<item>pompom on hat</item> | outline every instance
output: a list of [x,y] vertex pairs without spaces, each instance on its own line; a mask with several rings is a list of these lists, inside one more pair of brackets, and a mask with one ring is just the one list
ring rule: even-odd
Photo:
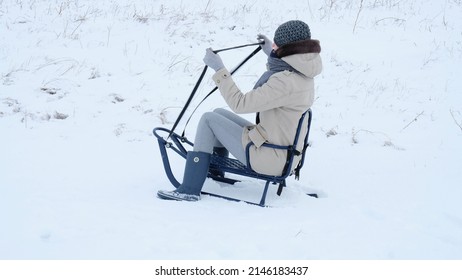
[[279,48],[287,44],[295,42],[300,41],[311,39],[311,34],[309,26],[305,22],[298,20],[292,20],[282,24],[276,29],[274,37],[274,42]]

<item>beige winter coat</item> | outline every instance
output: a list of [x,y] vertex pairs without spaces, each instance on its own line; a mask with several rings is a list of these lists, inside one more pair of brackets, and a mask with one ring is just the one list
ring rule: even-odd
[[[245,94],[242,93],[233,80],[228,70],[224,69],[220,70],[212,77],[228,105],[236,114],[260,112],[260,124],[244,128],[242,136],[242,142],[244,149],[250,141],[254,144],[250,149],[250,163],[253,170],[259,173],[270,175],[281,175],[287,158],[287,151],[260,146],[265,142],[279,145],[289,145],[293,144],[298,122],[302,114],[314,103],[314,87],[313,78],[322,71],[322,62],[319,53],[292,54],[281,59],[303,74],[287,71],[279,72],[271,76],[267,82],[260,87]],[[298,143],[297,150],[301,151],[303,147],[303,140],[307,132],[306,119]],[[300,157],[294,160],[293,169],[298,163]]]

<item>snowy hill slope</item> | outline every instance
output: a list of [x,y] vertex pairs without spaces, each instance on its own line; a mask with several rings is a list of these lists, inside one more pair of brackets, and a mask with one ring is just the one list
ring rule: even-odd
[[[462,58],[462,4],[460,0],[436,1],[293,1],[281,8],[280,1],[170,1],[127,0],[123,1],[0,1],[0,259],[462,259],[462,175],[460,171],[462,156],[462,83],[459,75]],[[205,47],[219,48],[254,42],[258,33],[272,35],[279,24],[290,19],[302,19],[310,25],[313,37],[321,41],[324,71],[316,80],[317,99],[313,107],[314,119],[307,162],[300,181],[289,180],[288,187],[279,198],[272,189],[267,202],[272,208],[262,208],[204,196],[199,203],[179,203],[159,200],[154,196],[158,189],[172,189],[164,173],[157,145],[150,131],[157,126],[171,127],[200,73]],[[205,188],[257,201],[263,183],[249,180],[231,188],[207,180]],[[250,89],[265,67],[265,56],[261,53],[236,74],[235,79],[244,91]],[[219,94],[215,94],[198,109],[187,130],[188,138],[193,139],[195,126],[201,113],[226,105]],[[223,53],[224,64],[231,68],[252,50],[244,49]],[[209,74],[200,90],[203,96],[212,86]],[[174,169],[181,176],[184,161],[176,159]],[[303,193],[316,191],[321,197],[315,200]]]

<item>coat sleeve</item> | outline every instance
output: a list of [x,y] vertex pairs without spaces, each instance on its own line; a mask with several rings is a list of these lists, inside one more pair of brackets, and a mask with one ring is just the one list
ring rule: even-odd
[[291,85],[283,79],[284,75],[291,75],[282,72],[272,75],[268,81],[265,84],[258,88],[248,92],[246,94],[242,93],[233,80],[229,71],[224,68],[215,73],[215,74],[212,78],[216,84],[229,107],[236,113],[249,113],[260,112],[287,105],[293,102],[288,94],[291,90]]

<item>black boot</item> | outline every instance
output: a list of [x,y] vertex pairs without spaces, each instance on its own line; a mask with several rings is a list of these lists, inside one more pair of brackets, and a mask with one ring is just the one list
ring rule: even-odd
[[183,182],[176,190],[172,191],[158,191],[157,196],[162,199],[176,200],[197,201],[200,199],[200,194],[208,172],[210,161],[211,154],[203,152],[197,152],[191,151],[187,153],[185,169],[183,178]]
[[[213,150],[213,154],[222,157],[227,157],[229,156],[229,152],[226,148],[222,147],[214,147]],[[209,174],[210,174],[212,179],[215,177],[224,178],[225,173],[223,171],[215,170],[209,170]]]

